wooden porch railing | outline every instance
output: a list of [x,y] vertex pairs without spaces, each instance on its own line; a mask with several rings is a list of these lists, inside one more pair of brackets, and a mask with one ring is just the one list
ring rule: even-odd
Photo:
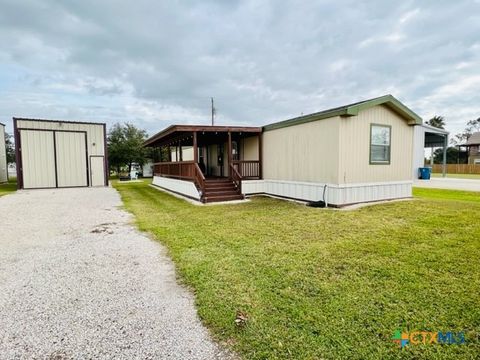
[[242,177],[235,167],[234,163],[230,165],[231,173],[231,178],[236,187],[240,194],[241,192],[242,194],[241,185]]
[[157,174],[161,176],[182,179],[188,179],[192,180],[194,176],[194,167],[195,163],[192,161],[180,161],[178,162],[160,162],[154,164],[154,174]]
[[198,164],[199,163],[194,163],[194,182],[199,190],[200,192],[201,197],[202,201],[205,193],[205,177],[200,168]]
[[234,160],[233,162],[233,166],[240,176],[244,179],[260,179],[260,161],[256,160]]

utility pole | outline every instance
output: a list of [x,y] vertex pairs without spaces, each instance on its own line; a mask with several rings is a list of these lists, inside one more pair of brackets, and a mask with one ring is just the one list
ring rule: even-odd
[[214,100],[212,96],[211,99],[211,122],[213,127],[214,125],[214,121],[216,110],[214,106]]

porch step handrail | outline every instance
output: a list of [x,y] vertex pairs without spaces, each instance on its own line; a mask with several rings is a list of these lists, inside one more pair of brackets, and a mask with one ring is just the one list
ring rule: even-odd
[[199,190],[200,190],[201,199],[203,200],[205,193],[205,177],[203,173],[198,164],[199,163],[194,163],[194,182]]
[[231,174],[231,179],[234,183],[236,187],[240,194],[242,193],[241,185],[242,179],[242,177],[238,171],[235,167],[234,164],[230,164]]

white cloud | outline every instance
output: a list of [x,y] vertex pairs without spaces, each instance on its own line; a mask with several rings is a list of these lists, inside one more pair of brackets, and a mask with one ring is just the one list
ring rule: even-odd
[[417,8],[410,11],[408,11],[400,17],[399,22],[400,24],[404,24],[410,21],[416,17],[420,13],[420,9],[418,8]]

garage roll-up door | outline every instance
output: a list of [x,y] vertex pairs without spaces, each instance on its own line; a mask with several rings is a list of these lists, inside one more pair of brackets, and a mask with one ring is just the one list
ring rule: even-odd
[[69,187],[86,186],[88,185],[87,178],[87,162],[85,133],[71,132],[55,132],[56,153],[57,169],[57,175],[58,187]]
[[23,188],[27,189],[65,187],[88,186],[87,158],[86,147],[86,134],[83,132],[74,132],[39,130],[20,130],[21,153],[22,161]]
[[21,150],[24,188],[45,188],[56,187],[55,169],[54,144],[53,133],[50,131],[21,130]]

